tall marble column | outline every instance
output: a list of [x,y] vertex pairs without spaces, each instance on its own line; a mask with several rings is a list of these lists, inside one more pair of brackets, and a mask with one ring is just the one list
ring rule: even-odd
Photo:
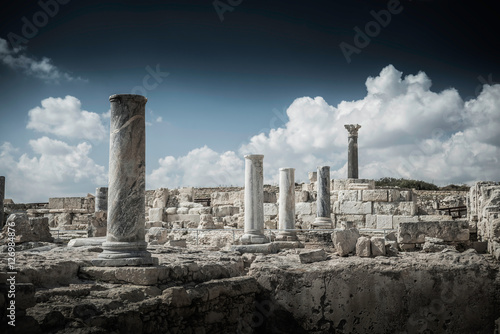
[[294,176],[295,168],[280,168],[279,172],[279,232],[276,240],[291,241],[297,240],[297,236],[295,230],[295,185]]
[[358,131],[362,126],[358,124],[346,124],[345,127],[349,133],[348,138],[348,178],[352,178],[357,179],[358,177],[358,146],[357,142],[358,136]]
[[317,170],[317,216],[312,224],[313,227],[322,228],[327,228],[325,229],[333,228],[333,223],[331,219],[330,189],[330,166],[320,166]]
[[245,155],[245,176],[244,205],[245,215],[244,234],[241,238],[241,244],[260,244],[269,242],[268,238],[264,235],[264,218],[263,201],[264,197],[263,190],[263,155]]
[[107,203],[108,199],[108,188],[106,187],[98,187],[97,189],[96,187],[95,204],[95,212],[107,211],[107,207],[108,207]]
[[3,227],[4,223],[4,203],[5,185],[5,176],[0,176],[0,228]]
[[157,259],[152,257],[146,249],[148,245],[145,241],[145,106],[147,99],[141,95],[122,94],[110,96],[111,112],[109,167],[108,211],[107,224],[107,235],[106,242],[102,243],[103,251],[96,259],[92,261],[94,265],[103,266],[126,266],[147,265],[157,263]]

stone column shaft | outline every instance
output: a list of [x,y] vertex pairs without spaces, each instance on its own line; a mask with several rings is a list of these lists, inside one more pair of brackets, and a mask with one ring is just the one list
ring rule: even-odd
[[145,241],[145,105],[148,99],[139,95],[124,94],[110,96],[111,111],[108,205],[107,226],[107,238],[103,245],[103,251],[97,259],[93,261],[95,265],[114,266],[153,264],[154,260],[146,249],[147,245]]
[[263,155],[245,155],[245,188],[244,192],[245,198],[245,217],[244,234],[241,239],[241,244],[259,244],[268,242],[268,238],[264,235],[264,231],[263,186]]
[[354,125],[355,124],[349,124],[344,126],[349,133],[348,138],[348,178],[358,179],[358,146],[357,142],[358,136],[358,130],[362,127],[358,124]]
[[290,241],[297,240],[296,232],[288,230],[295,230],[295,185],[294,176],[295,168],[280,168],[279,179],[279,233],[276,239],[279,240]]
[[95,212],[107,211],[107,207],[108,207],[107,203],[108,199],[108,188],[106,187],[98,187],[97,189],[96,187],[95,204]]
[[0,228],[3,227],[4,223],[4,205],[5,187],[5,178],[4,176],[0,176]]
[[313,227],[324,228],[332,228],[333,226],[331,218],[330,199],[330,166],[322,166],[317,168],[317,217],[313,223]]

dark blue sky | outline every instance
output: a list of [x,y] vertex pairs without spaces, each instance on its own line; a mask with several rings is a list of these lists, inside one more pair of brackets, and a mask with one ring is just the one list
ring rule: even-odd
[[[28,140],[40,137],[42,133],[27,129],[28,111],[40,105],[43,99],[71,95],[80,100],[82,109],[99,114],[106,113],[109,108],[108,96],[117,93],[128,93],[143,85],[150,68],[170,73],[156,81],[150,77],[146,82],[148,121],[154,125],[148,127],[148,170],[152,171],[157,160],[168,155],[181,156],[193,149],[206,145],[216,151],[236,150],[260,131],[285,126],[284,112],[296,98],[321,96],[331,105],[335,106],[342,101],[362,99],[366,94],[365,80],[370,76],[377,76],[384,67],[390,64],[406,75],[424,71],[432,80],[432,90],[437,92],[450,87],[456,88],[463,99],[475,97],[484,83],[492,84],[500,80],[498,20],[500,12],[496,1],[467,2],[422,0],[402,1],[261,1],[255,0],[231,1],[239,4],[224,13],[221,21],[212,1],[67,1],[54,9],[54,1],[40,1],[55,13],[40,25],[36,34],[24,40],[22,54],[37,60],[47,57],[59,71],[84,80],[43,80],[18,67],[0,64],[0,91],[1,103],[0,142],[7,142],[32,156]],[[0,37],[11,42],[13,34],[26,38],[25,24],[44,19],[39,13],[44,8],[36,1],[16,1],[4,6],[0,15]],[[339,46],[343,42],[355,46],[356,27],[365,32],[366,25],[375,21],[373,12],[387,11],[388,5],[398,9],[386,26],[371,32],[371,40],[347,61]],[[93,141],[93,159],[104,167],[107,163],[107,141]],[[82,140],[75,138],[65,141],[74,146]],[[218,4],[229,4],[229,0],[220,0]]]

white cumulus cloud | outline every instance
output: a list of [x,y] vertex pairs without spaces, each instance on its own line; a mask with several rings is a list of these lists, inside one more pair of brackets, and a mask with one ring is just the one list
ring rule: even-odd
[[29,111],[29,121],[27,125],[27,129],[32,129],[43,133],[52,134],[62,137],[77,139],[81,139],[101,141],[106,138],[107,132],[101,120],[106,118],[105,113],[101,116],[96,113],[82,110],[80,100],[75,97],[69,95],[64,98],[58,98],[50,97],[41,101],[41,105],[34,108]]
[[406,75],[390,65],[382,69],[379,75],[366,80],[366,97],[352,101],[342,101],[337,105],[331,105],[321,97],[302,97],[295,100],[286,111],[287,119],[284,125],[254,136],[248,142],[241,145],[237,154],[231,152],[231,168],[219,163],[228,153],[218,154],[206,146],[192,151],[185,156],[176,158],[171,156],[160,159],[160,166],[149,176],[152,184],[170,187],[182,185],[213,185],[212,175],[223,175],[231,169],[231,183],[243,185],[243,154],[264,154],[265,183],[277,183],[279,167],[295,167],[297,180],[307,181],[307,172],[316,170],[318,165],[330,165],[333,178],[347,178],[347,133],[344,124],[361,124],[358,141],[359,149],[359,173],[361,178],[402,177],[425,180],[442,185],[452,183],[470,183],[477,180],[499,180],[498,164],[500,154],[500,85],[486,85],[476,98],[464,101],[455,88],[450,88],[439,92],[431,91],[432,81],[424,72]]
[[151,174],[147,176],[147,185],[148,189],[153,189],[161,187],[200,186],[242,185],[244,176],[243,172],[244,162],[234,152],[230,151],[220,154],[205,146],[191,151],[185,156],[179,157],[167,156],[159,160],[159,167],[153,170]]
[[0,147],[0,170],[5,171],[6,181],[6,198],[12,198],[17,202],[46,202],[49,197],[60,196],[81,196],[87,192],[93,192],[95,187],[107,184],[107,174],[105,168],[94,161],[90,156],[92,146],[85,141],[73,147],[64,142],[45,137],[34,140],[28,142],[36,155],[32,156],[25,153],[17,157],[17,150],[8,142],[4,142]]

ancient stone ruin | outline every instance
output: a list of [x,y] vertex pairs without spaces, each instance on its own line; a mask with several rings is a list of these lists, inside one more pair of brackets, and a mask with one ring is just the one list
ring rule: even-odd
[[[145,190],[144,181],[145,154],[144,97],[135,95],[115,95],[110,98],[111,117],[109,185],[103,185],[84,197],[49,198],[47,203],[18,204],[4,198],[4,178],[0,176],[0,216],[5,211],[0,238],[3,259],[15,256],[15,263],[4,260],[0,269],[2,334],[14,315],[17,333],[493,333],[500,324],[500,182],[478,182],[467,191],[428,191],[374,186],[376,181],[358,178],[357,125],[348,125],[348,178],[331,180],[329,166],[321,166],[309,174],[309,183],[296,184],[294,167],[279,169],[279,186],[263,185],[263,154],[245,155],[245,187],[157,189]],[[16,229],[15,237],[9,234],[9,227]],[[11,300],[15,301],[14,311],[10,310]]]

